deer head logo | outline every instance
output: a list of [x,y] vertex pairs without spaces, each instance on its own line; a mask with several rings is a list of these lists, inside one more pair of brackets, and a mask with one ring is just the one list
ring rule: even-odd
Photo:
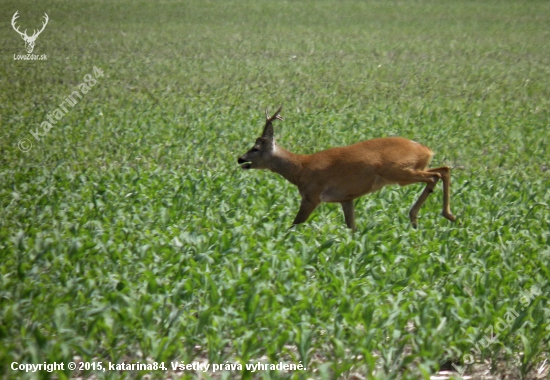
[[19,27],[16,27],[16,20],[19,16],[18,15],[18,11],[16,11],[12,18],[11,24],[13,28],[17,33],[21,35],[21,36],[25,42],[25,48],[29,54],[33,52],[35,42],[37,38],[45,28],[48,22],[49,18],[46,12],[44,16],[44,21],[42,27],[39,31],[35,30],[31,37],[26,34],[27,29],[23,32],[19,32]]

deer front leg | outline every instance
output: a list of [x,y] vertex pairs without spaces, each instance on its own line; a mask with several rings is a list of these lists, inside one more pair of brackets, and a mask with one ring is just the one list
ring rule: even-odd
[[306,199],[308,198],[303,197],[301,201],[300,209],[293,222],[293,226],[299,224],[304,223],[319,204],[321,202],[317,201],[313,201]]
[[350,200],[345,202],[341,202],[342,208],[344,213],[346,225],[347,225],[348,229],[349,227],[354,233],[356,229],[355,220],[354,205],[353,200]]

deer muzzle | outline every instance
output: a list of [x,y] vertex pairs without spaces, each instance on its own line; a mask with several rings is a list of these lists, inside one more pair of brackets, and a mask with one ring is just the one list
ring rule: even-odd
[[244,157],[239,157],[238,160],[238,164],[242,166],[240,167],[243,169],[251,169],[251,163],[243,158]]

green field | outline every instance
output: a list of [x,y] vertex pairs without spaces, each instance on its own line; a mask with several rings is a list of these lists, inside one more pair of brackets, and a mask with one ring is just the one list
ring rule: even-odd
[[[2,5],[0,33],[0,378],[317,379],[425,379],[453,365],[474,378],[493,379],[547,378],[550,358],[550,162],[550,1],[427,1],[263,1],[86,1],[48,0],[38,2],[5,0]],[[273,110],[281,103],[286,121],[274,124],[278,144],[296,153],[309,153],[376,137],[403,136],[429,146],[435,153],[432,166],[451,166],[453,223],[441,217],[442,184],[421,209],[418,229],[411,228],[407,213],[424,186],[390,187],[356,200],[357,233],[347,230],[339,204],[323,204],[306,223],[288,231],[301,201],[296,188],[272,172],[240,170],[236,159],[250,148],[263,129],[265,106]],[[25,52],[24,42],[9,24],[16,10],[21,30],[39,28],[45,11],[50,21],[36,42],[33,54],[47,54],[47,61],[14,60]],[[96,370],[100,361],[105,368],[110,363],[165,363],[166,370]],[[24,373],[19,364],[65,363],[64,371]],[[302,364],[303,370],[250,370],[246,363]],[[209,371],[172,370],[172,363],[210,363]],[[233,364],[233,370],[212,372],[213,364]],[[66,99],[76,90],[83,96],[71,105]],[[75,362],[83,370],[68,371],[68,362]]]

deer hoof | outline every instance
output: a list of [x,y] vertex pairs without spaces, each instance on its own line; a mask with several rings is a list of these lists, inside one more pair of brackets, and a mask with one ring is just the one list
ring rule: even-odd
[[455,216],[451,213],[449,213],[443,212],[442,215],[444,217],[450,221],[453,222],[456,220],[456,216]]

